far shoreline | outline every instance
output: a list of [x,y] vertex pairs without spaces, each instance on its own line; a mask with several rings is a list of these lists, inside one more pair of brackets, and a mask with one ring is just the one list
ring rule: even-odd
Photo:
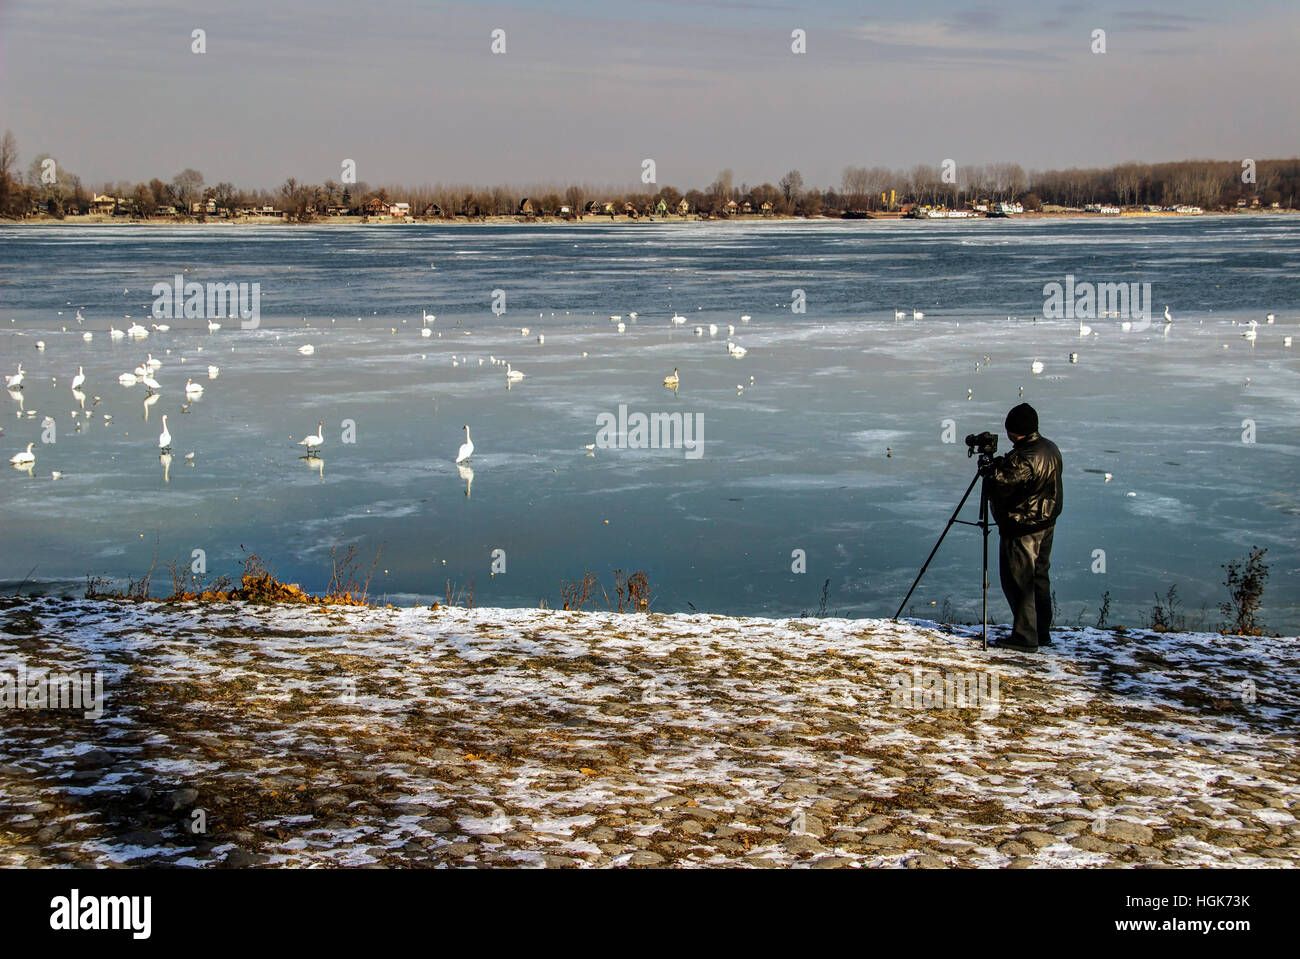
[[698,225],[703,224],[750,225],[776,223],[851,223],[911,221],[929,223],[963,223],[988,220],[1073,220],[1103,222],[1143,219],[1189,219],[1253,217],[1293,217],[1300,214],[1298,210],[1248,210],[1190,213],[1134,210],[1115,215],[1077,211],[1061,212],[1029,212],[1001,217],[913,218],[897,213],[880,213],[865,217],[806,217],[783,215],[758,215],[709,218],[669,216],[662,217],[586,216],[581,218],[501,216],[477,218],[412,218],[404,219],[339,216],[319,217],[302,223],[274,217],[219,218],[201,219],[170,217],[141,219],[100,214],[73,215],[59,218],[44,215],[19,219],[0,219],[0,227],[99,227],[103,226],[240,228],[387,227],[433,226],[466,227],[501,225],[539,226],[583,226]]

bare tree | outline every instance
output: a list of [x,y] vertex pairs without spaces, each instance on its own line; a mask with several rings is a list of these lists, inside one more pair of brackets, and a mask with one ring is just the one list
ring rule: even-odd
[[734,175],[732,169],[728,168],[721,171],[716,179],[710,186],[708,192],[723,205],[732,197]]
[[13,172],[18,168],[19,157],[16,138],[11,130],[6,130],[0,141],[0,216],[10,215],[14,210],[19,185]]
[[795,168],[783,176],[779,182],[780,188],[788,204],[796,204],[804,185],[804,180],[801,173]]
[[865,167],[846,166],[842,172],[841,187],[848,207],[852,209],[861,209],[867,204],[867,196],[870,190],[870,171]]
[[189,212],[191,203],[195,201],[200,195],[204,185],[203,175],[198,171],[191,168],[187,168],[174,177],[172,182],[175,198],[185,206],[185,212]]

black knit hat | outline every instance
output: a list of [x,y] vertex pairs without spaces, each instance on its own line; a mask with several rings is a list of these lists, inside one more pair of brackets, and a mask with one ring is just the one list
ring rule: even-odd
[[1028,435],[1037,431],[1039,426],[1038,415],[1035,409],[1027,403],[1022,403],[1011,410],[1007,415],[1005,422],[1005,426],[1008,432],[1017,435]]

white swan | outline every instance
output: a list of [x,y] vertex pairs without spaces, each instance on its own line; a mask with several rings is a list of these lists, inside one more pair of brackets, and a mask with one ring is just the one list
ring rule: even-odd
[[718,328],[716,324],[710,324],[708,328],[710,336],[716,336]]
[[912,318],[915,320],[919,320],[924,318],[925,316],[924,312],[914,309],[912,311]]
[[129,387],[135,385],[137,382],[137,377],[132,373],[123,373],[118,378],[121,385]]
[[150,369],[155,371],[159,369],[162,364],[160,360],[153,358],[151,353],[148,353],[145,365]]
[[36,461],[32,450],[35,443],[28,443],[26,451],[16,454],[10,458],[10,463],[16,466],[26,467],[31,466]]
[[214,321],[209,321],[207,325],[207,329],[211,332],[215,332],[221,328],[221,324]]
[[170,452],[172,438],[167,426],[167,416],[165,413],[162,418],[162,430],[159,435],[158,442],[159,449],[161,453],[166,453]]
[[679,326],[686,323],[686,318],[675,312],[671,318],[672,324]]
[[525,378],[525,374],[519,371],[512,369],[511,365],[507,362],[507,379],[513,381],[518,381]]
[[309,455],[315,450],[320,448],[323,444],[323,420],[318,423],[318,430],[316,434],[307,436],[297,444],[306,447]]
[[678,369],[675,367],[673,372],[670,376],[666,376],[663,381],[663,386],[675,389],[679,386],[679,378]]
[[462,427],[465,432],[466,440],[460,447],[455,461],[457,464],[468,461],[471,458],[474,451],[474,445],[471,438],[468,424]]
[[82,333],[82,337],[85,342],[91,342],[93,339],[93,332],[87,331]]
[[1269,324],[1273,324],[1275,321],[1275,313],[1270,313],[1266,315],[1266,322]]
[[76,391],[85,383],[84,367],[79,366],[78,374],[72,379],[71,390]]
[[1042,373],[1045,367],[1042,361],[1035,359],[1031,365],[1031,372],[1036,375]]
[[1172,324],[1172,317],[1171,317],[1168,305],[1164,306],[1164,320],[1166,325]]
[[215,365],[209,365],[207,368],[207,372],[210,379],[215,379],[219,374],[219,367]]
[[150,392],[160,391],[160,386],[156,380],[150,375],[147,374],[139,378],[141,383],[142,382]]
[[1079,324],[1079,336],[1088,336],[1092,334],[1092,330],[1091,326],[1085,324],[1081,318]]
[[314,346],[310,344],[306,344],[298,348],[298,353],[305,355],[310,355],[314,354]]
[[24,372],[21,363],[19,363],[16,374],[12,375],[6,377],[6,387],[9,389],[20,389],[24,378]]
[[131,326],[126,330],[126,335],[130,336],[135,339],[143,339],[148,337],[149,331],[137,323],[133,322]]
[[741,321],[746,323],[750,321],[751,317],[748,313],[740,316]]
[[625,322],[620,321],[617,326],[617,332],[622,333],[626,332],[626,326]]
[[119,330],[110,325],[109,334],[110,332],[110,338],[115,341],[123,339],[126,335],[123,330]]
[[906,318],[906,311],[900,309],[896,309],[893,311],[895,320],[901,320]]
[[187,381],[185,391],[187,397],[197,397],[202,395],[205,389],[199,384],[193,383],[191,379],[187,378]]

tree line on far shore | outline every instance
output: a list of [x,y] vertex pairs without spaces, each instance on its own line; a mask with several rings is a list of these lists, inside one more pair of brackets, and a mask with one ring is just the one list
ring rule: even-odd
[[207,184],[201,172],[187,168],[168,180],[105,182],[92,191],[78,176],[58,166],[48,154],[38,154],[23,173],[15,137],[7,130],[0,142],[0,217],[63,216],[96,212],[140,218],[168,217],[199,218],[270,214],[301,223],[327,215],[388,215],[390,204],[405,203],[413,217],[566,216],[602,215],[723,216],[746,213],[786,216],[853,216],[917,206],[960,208],[988,202],[1019,202],[1026,211],[1054,208],[1195,206],[1207,210],[1300,209],[1300,158],[1251,161],[1193,160],[1151,164],[1131,162],[1105,168],[1029,171],[1014,163],[938,166],[918,165],[909,170],[851,166],[844,168],[839,185],[826,188],[806,185],[798,169],[789,171],[775,184],[735,184],[732,170],[724,170],[706,188],[685,190],[652,184],[628,188],[546,184],[529,187],[459,185],[407,186],[326,181],[315,185],[289,178],[277,189],[244,189],[227,182]]

